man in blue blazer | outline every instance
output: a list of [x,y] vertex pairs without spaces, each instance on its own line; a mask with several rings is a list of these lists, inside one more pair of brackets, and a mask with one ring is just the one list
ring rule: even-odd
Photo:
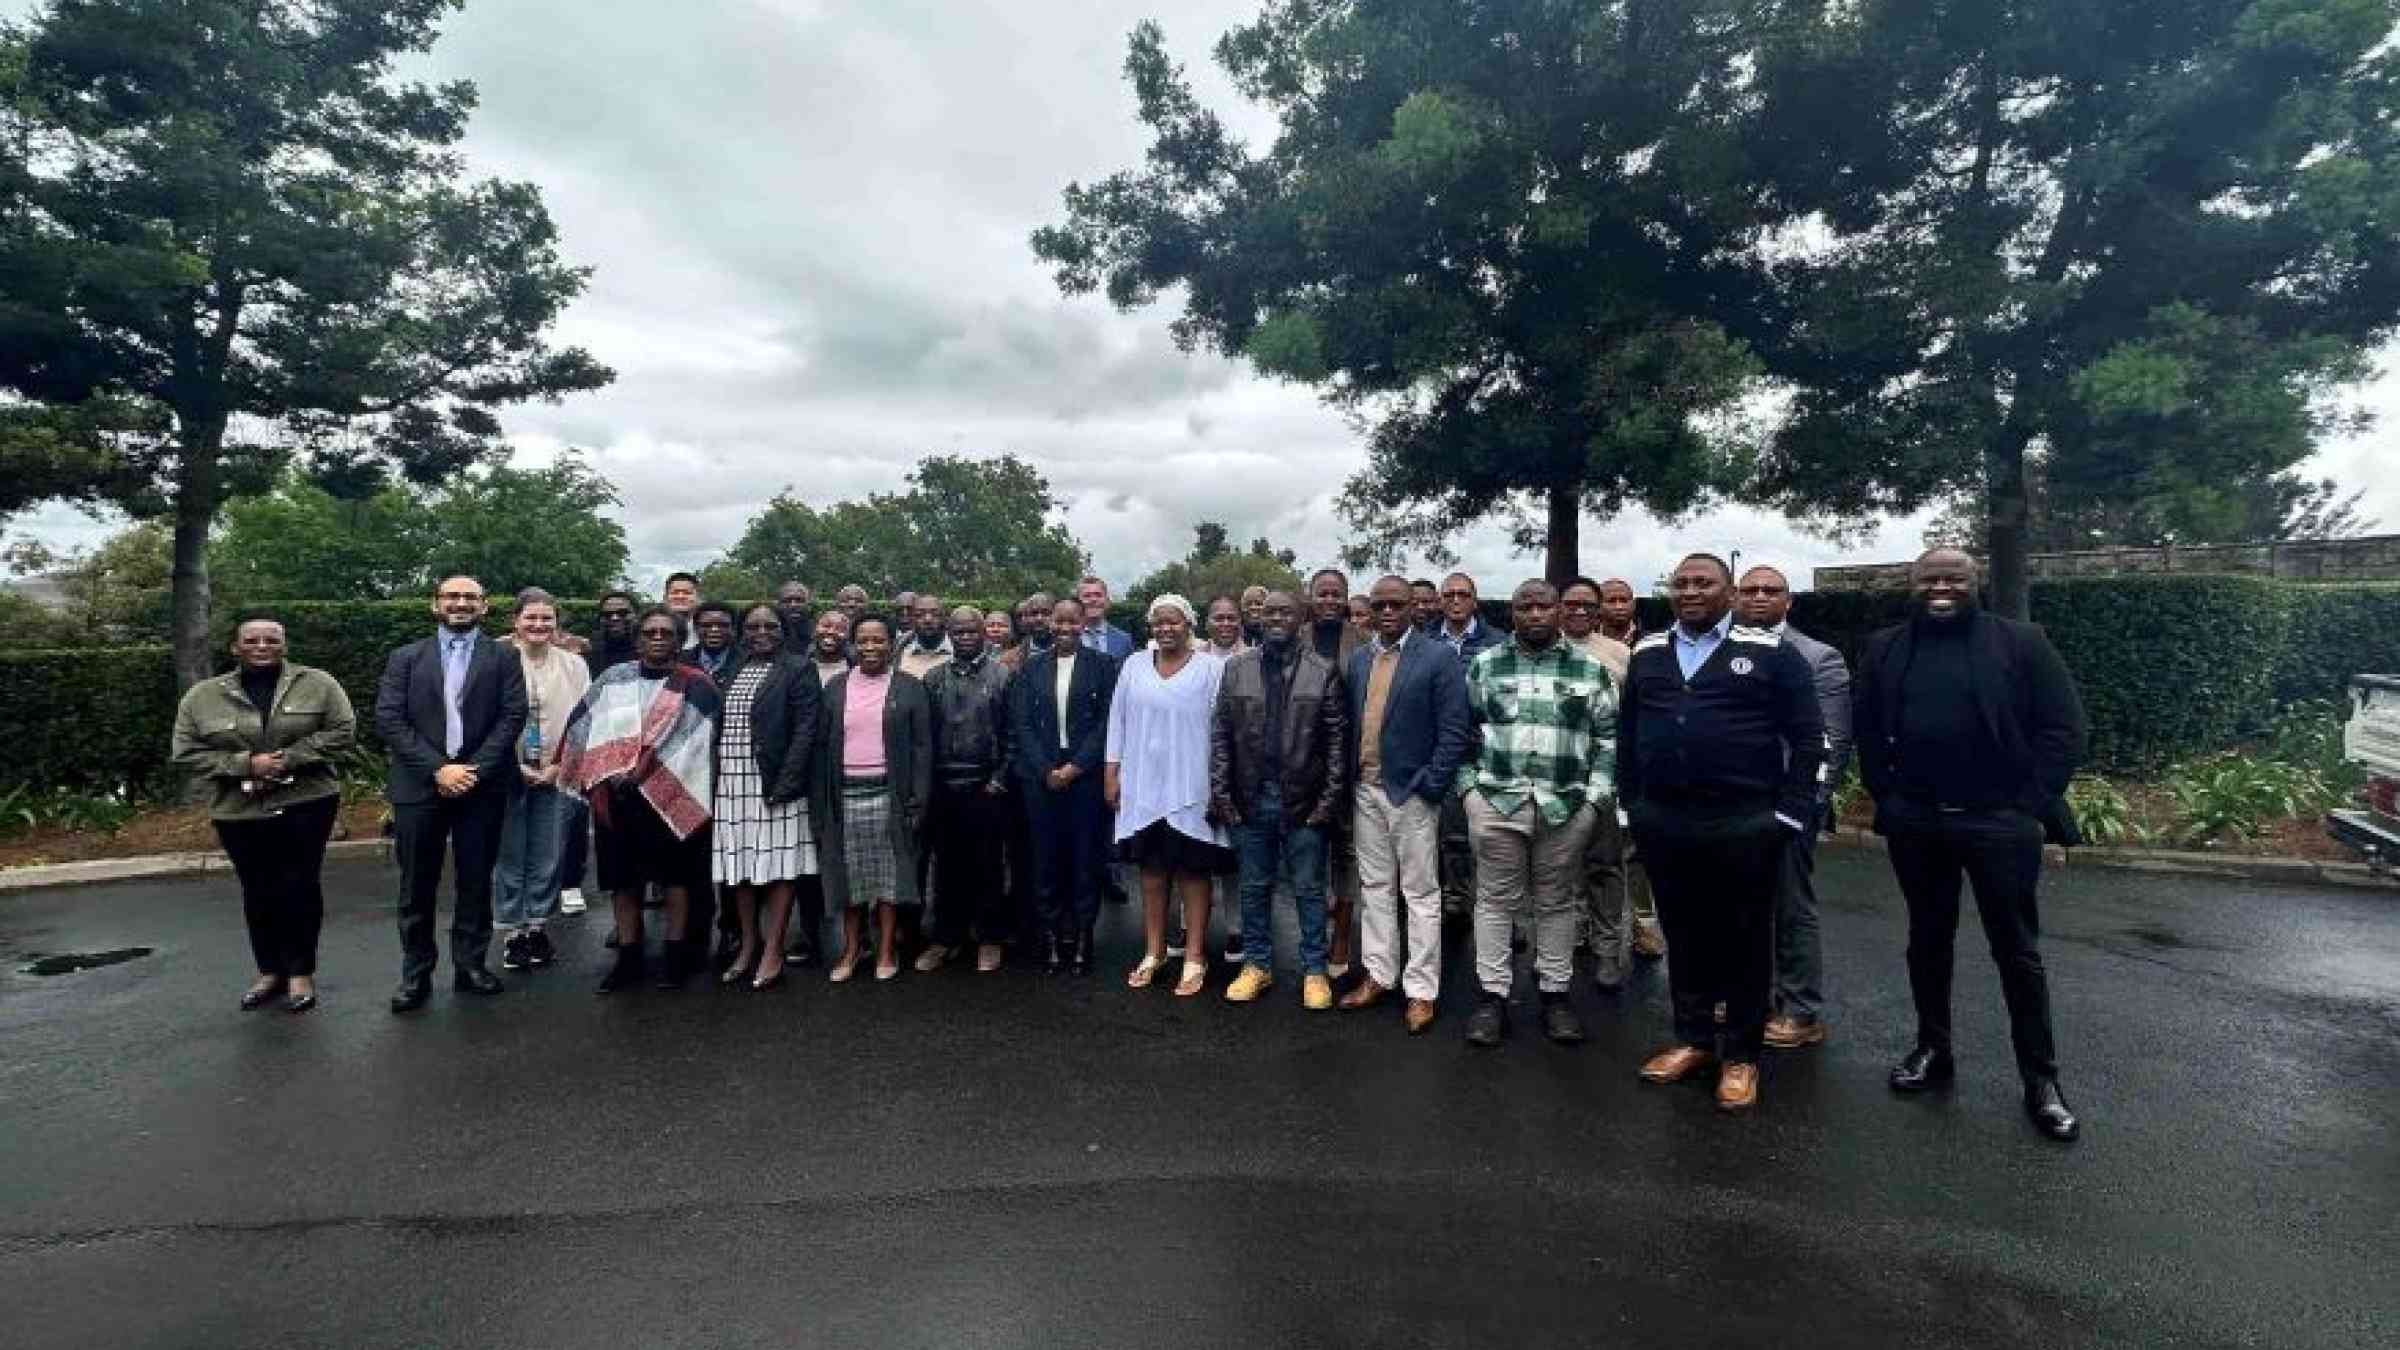
[[[1440,981],[1441,897],[1438,864],[1439,817],[1470,744],[1472,729],[1464,677],[1454,649],[1412,625],[1410,582],[1389,574],[1377,580],[1368,597],[1376,637],[1351,655],[1345,672],[1350,713],[1355,845],[1361,885],[1361,949],[1367,977],[1341,1001],[1344,1010],[1371,1008],[1397,987],[1406,995],[1405,1025],[1412,1035],[1432,1025]],[[1404,908],[1408,954],[1405,972],[1399,965]]]
[[1081,612],[1081,645],[1121,664],[1133,651],[1133,640],[1129,633],[1110,624],[1106,617],[1109,593],[1105,582],[1095,576],[1084,576],[1075,589]]
[[1038,940],[1047,972],[1088,973],[1108,832],[1102,789],[1102,765],[1117,662],[1081,644],[1085,611],[1078,600],[1060,600],[1052,610],[1050,647],[1025,661],[1007,691],[1015,772],[1027,814],[1034,869]]
[[454,854],[454,908],[451,935],[456,990],[491,995],[504,987],[485,965],[492,932],[491,887],[517,744],[529,712],[521,662],[479,630],[486,608],[484,590],[474,577],[454,576],[441,581],[432,607],[439,624],[436,634],[392,651],[379,685],[374,724],[390,758],[387,795],[392,807],[401,880],[398,921],[403,957],[401,982],[390,1003],[396,1013],[424,1006],[439,957],[434,934],[436,899],[446,847]]

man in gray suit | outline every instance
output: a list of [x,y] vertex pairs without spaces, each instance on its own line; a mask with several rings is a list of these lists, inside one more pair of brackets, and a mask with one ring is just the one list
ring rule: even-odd
[[1765,1044],[1785,1050],[1808,1047],[1824,1042],[1822,953],[1813,872],[1814,843],[1852,750],[1850,674],[1840,653],[1788,624],[1792,598],[1786,577],[1771,566],[1746,570],[1737,584],[1738,617],[1744,625],[1772,630],[1804,658],[1811,671],[1828,744],[1816,815],[1794,846],[1784,850],[1775,914],[1775,971],[1772,1014],[1765,1029]]

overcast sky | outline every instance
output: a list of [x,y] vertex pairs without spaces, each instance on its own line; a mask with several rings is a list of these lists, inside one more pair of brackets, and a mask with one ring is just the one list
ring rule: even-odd
[[[1221,520],[1238,542],[1263,532],[1310,564],[1330,560],[1342,533],[1331,500],[1362,457],[1356,437],[1305,390],[1263,380],[1219,359],[1179,354],[1167,336],[1171,304],[1120,316],[1101,298],[1063,299],[1026,242],[1031,229],[1060,218],[1060,188],[1136,164],[1145,144],[1119,71],[1127,32],[1145,17],[1160,20],[1208,104],[1261,145],[1272,124],[1238,104],[1207,58],[1216,36],[1257,9],[1255,0],[1024,0],[1009,6],[888,0],[708,0],[674,7],[621,0],[474,0],[435,50],[429,75],[475,80],[482,98],[466,147],[477,171],[539,183],[571,257],[598,270],[556,336],[588,347],[620,374],[608,391],[503,413],[522,463],[577,445],[620,488],[637,580],[708,562],[729,546],[764,499],[788,485],[814,504],[900,487],[901,475],[924,453],[1018,454],[1047,474],[1070,526],[1117,588],[1187,550],[1194,522]],[[1648,581],[1697,546],[1784,562],[1800,587],[1819,563],[1907,556],[1918,546],[1922,520],[1891,523],[1874,543],[1844,551],[1756,511],[1726,508],[1672,530],[1639,515],[1585,527],[1585,570]],[[2369,469],[2400,433],[2391,426],[2326,451],[2311,469],[2369,489],[2369,512],[2400,531],[2400,476]],[[1492,588],[1540,569],[1491,527],[1459,540],[1466,564]],[[72,544],[106,532],[68,509],[53,508],[17,518],[10,527]],[[2400,415],[2400,378],[2386,373],[2366,400]]]

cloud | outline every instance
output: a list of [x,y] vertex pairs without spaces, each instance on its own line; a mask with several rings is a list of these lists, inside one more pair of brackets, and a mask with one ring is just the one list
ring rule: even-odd
[[[538,182],[559,226],[565,256],[595,269],[589,290],[564,318],[557,339],[587,346],[620,373],[605,392],[504,414],[519,454],[535,463],[577,446],[619,487],[638,574],[647,579],[713,559],[766,499],[787,486],[818,504],[893,489],[925,453],[1020,454],[1048,476],[1067,522],[1118,587],[1188,549],[1194,523],[1215,519],[1241,544],[1262,533],[1313,565],[1333,559],[1342,534],[1333,499],[1364,457],[1353,430],[1303,389],[1264,380],[1219,357],[1179,352],[1168,335],[1172,303],[1120,315],[1099,297],[1062,298],[1026,238],[1061,215],[1060,190],[1138,163],[1146,145],[1121,71],[1126,33],[1159,11],[1153,0],[1030,0],[1014,5],[896,5],[884,0],[729,0],[665,7],[633,0],[473,0],[410,75],[475,80],[481,100],[464,149],[475,172]],[[1646,585],[1694,546],[1783,563],[1801,585],[1814,565],[1913,553],[1923,522],[1895,523],[1872,546],[1839,550],[1768,514],[1731,507],[1672,527],[1636,513],[1584,527],[1584,568]],[[1166,29],[1201,98],[1256,144],[1272,133],[1264,114],[1240,104],[1206,56],[1219,34],[1256,16],[1257,0],[1181,0]],[[2400,476],[2384,471],[2395,443],[2389,430],[2329,448],[2311,468],[2370,489],[2369,512],[2400,531]],[[1494,589],[1540,568],[1489,526],[1457,541],[1466,565]],[[9,523],[63,543],[93,542],[108,528],[54,506]],[[2368,400],[2400,416],[2400,383],[2385,380]]]

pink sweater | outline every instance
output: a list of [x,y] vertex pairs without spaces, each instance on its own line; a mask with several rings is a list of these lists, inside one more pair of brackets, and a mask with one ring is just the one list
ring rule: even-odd
[[892,679],[890,672],[872,677],[854,669],[846,677],[844,713],[843,770],[846,777],[870,777],[885,774],[887,767],[883,725],[883,715]]

